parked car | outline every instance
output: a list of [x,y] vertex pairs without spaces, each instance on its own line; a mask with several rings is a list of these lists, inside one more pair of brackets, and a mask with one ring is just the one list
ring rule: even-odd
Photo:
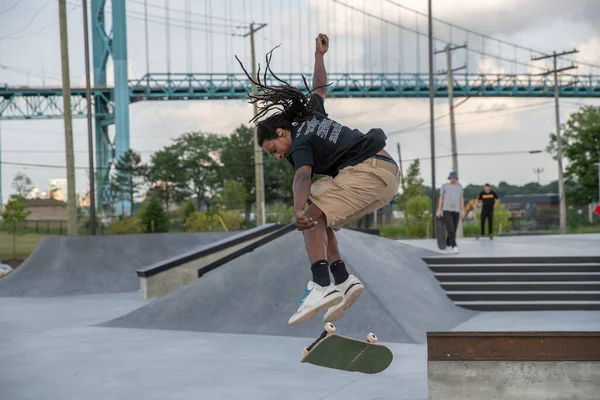
[[3,264],[0,263],[0,277],[2,277],[10,273],[13,269],[9,265]]

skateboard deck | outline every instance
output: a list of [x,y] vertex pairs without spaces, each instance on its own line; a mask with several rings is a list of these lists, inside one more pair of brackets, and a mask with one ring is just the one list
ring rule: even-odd
[[436,217],[435,220],[435,233],[437,241],[438,248],[441,250],[445,249],[447,245],[446,242],[446,238],[445,223],[443,218],[441,217]]
[[308,348],[303,349],[304,356],[300,362],[307,363],[323,367],[346,371],[357,372],[368,374],[375,374],[383,371],[390,365],[393,359],[393,354],[387,347],[374,343],[376,339],[375,335],[369,334],[367,340],[363,341],[350,338],[333,333],[336,328],[330,329],[327,325],[334,326],[330,323],[326,325],[326,329],[316,341]]

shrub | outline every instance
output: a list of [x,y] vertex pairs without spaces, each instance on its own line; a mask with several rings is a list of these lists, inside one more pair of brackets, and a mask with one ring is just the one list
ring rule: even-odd
[[140,224],[139,218],[136,216],[132,217],[122,217],[118,219],[112,221],[109,226],[109,233],[113,235],[128,234],[132,234],[143,233],[143,230]]
[[220,217],[227,230],[239,230],[241,227],[244,220],[240,213],[233,210],[228,210],[217,213],[195,212],[189,216],[185,223],[186,230],[196,232],[224,231],[225,230],[218,217]]
[[428,231],[431,232],[431,215],[429,211],[431,208],[431,200],[425,196],[415,196],[407,200],[405,212],[405,223],[409,237],[417,237],[422,238],[427,236]]
[[380,236],[391,239],[396,239],[407,238],[409,237],[408,230],[406,225],[399,225],[401,226],[393,225],[383,225],[379,227],[380,232]]
[[267,209],[267,222],[269,223],[288,224],[294,222],[295,217],[294,214],[294,210],[293,206],[288,206],[285,204],[280,202],[270,205]]

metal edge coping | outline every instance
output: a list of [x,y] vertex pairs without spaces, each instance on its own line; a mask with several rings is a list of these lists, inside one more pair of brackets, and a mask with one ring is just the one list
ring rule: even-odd
[[263,238],[244,247],[243,248],[201,268],[197,272],[197,277],[200,278],[205,274],[247,253],[251,252],[260,247],[270,242],[279,237],[283,234],[287,234],[295,229],[295,224],[288,224],[270,233]]
[[231,237],[220,240],[197,249],[157,262],[149,266],[136,271],[137,277],[149,277],[186,263],[192,260],[220,251],[224,249],[246,241],[261,235],[268,234],[281,228],[284,225],[276,224],[270,224],[261,226],[242,232]]

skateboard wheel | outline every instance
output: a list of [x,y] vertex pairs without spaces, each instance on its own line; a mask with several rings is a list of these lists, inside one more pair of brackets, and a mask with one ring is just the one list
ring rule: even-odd
[[377,337],[373,333],[369,333],[367,336],[367,341],[370,343],[375,343],[377,341]]
[[305,356],[309,353],[308,349],[306,348],[302,348],[301,351],[302,355]]
[[325,324],[324,328],[328,333],[332,333],[335,332],[336,328],[335,327],[332,323],[329,322]]

